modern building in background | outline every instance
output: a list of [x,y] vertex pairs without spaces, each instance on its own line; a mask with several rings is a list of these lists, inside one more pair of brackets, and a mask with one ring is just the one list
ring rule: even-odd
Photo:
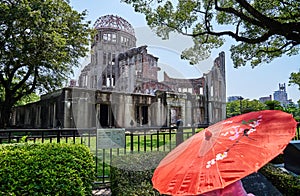
[[289,102],[288,101],[286,89],[285,83],[281,84],[279,84],[279,89],[276,91],[275,91],[273,95],[274,99],[275,100],[280,102],[282,106],[287,106]]
[[227,98],[227,102],[230,102],[239,100],[243,100],[244,98],[241,96],[230,96]]
[[81,71],[78,82],[72,80],[70,86],[42,96],[40,101],[21,107],[15,108],[12,120],[12,124],[18,127],[50,128],[59,126],[67,128],[85,128],[155,126],[173,126],[180,115],[184,126],[189,126],[202,124],[210,125],[226,118],[226,92],[225,69],[225,55],[223,51],[215,59],[210,71],[197,78],[185,79],[170,77],[168,73],[163,73],[164,77],[162,81],[158,81],[159,63],[159,57],[149,54],[145,45],[136,47],[136,38],[132,25],[120,16],[106,15],[101,17],[95,22],[94,27],[97,32],[91,45],[91,61]]
[[[272,100],[272,95],[267,96],[258,98],[260,99],[258,100],[263,103],[267,101],[271,101],[274,100],[280,102],[280,104],[284,107],[288,106],[288,105],[293,103],[291,99],[288,99],[288,95],[286,91],[286,87],[285,83],[281,84],[282,83],[279,83],[279,87],[277,91],[274,91],[273,95],[273,99]],[[230,96],[227,98],[227,102],[235,101],[240,100],[240,98],[244,99],[240,96]]]
[[259,100],[261,103],[265,103],[267,101],[271,101],[272,99],[272,95],[271,95],[264,97],[260,97]]

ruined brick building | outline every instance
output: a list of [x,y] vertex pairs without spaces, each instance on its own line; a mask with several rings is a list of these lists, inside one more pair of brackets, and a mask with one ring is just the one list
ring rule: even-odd
[[189,79],[172,78],[165,72],[162,82],[158,80],[159,64],[159,57],[149,54],[146,46],[136,46],[136,39],[134,29],[129,22],[118,16],[110,15],[101,16],[95,23],[94,27],[97,32],[91,47],[91,62],[82,69],[78,81],[78,87],[73,82],[70,86],[42,96],[40,101],[21,107],[15,108],[11,122],[16,126],[41,128],[48,128],[60,126],[67,128],[78,127],[83,128],[98,127],[125,127],[148,126],[168,126],[173,125],[180,114],[185,126],[189,126],[201,124],[212,124],[225,118],[226,112],[225,54],[221,52],[215,60],[210,71],[197,78]]

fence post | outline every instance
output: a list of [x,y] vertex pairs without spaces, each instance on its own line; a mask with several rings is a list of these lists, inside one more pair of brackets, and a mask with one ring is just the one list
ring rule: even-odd
[[130,137],[130,141],[131,139],[130,144],[130,149],[131,153],[133,153],[134,147],[134,143],[133,139],[134,139],[133,133],[131,130]]
[[300,122],[298,122],[297,127],[297,132],[296,139],[299,140],[300,140]]
[[8,143],[11,143],[11,132],[9,132],[8,135]]
[[74,129],[73,132],[73,143],[75,144],[76,143],[76,139],[77,129]]
[[57,129],[57,143],[60,143],[61,131],[60,129]]
[[156,133],[157,137],[157,141],[155,142],[157,142],[157,146],[155,147],[157,147],[157,151],[159,151],[159,129],[157,129]]
[[195,126],[193,126],[192,129],[192,135],[195,135]]

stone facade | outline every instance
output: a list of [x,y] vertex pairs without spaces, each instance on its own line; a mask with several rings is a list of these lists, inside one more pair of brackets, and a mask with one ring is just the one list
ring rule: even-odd
[[163,81],[158,82],[158,73],[160,69],[158,65],[159,58],[148,53],[147,46],[136,47],[136,40],[132,26],[125,20],[117,16],[108,15],[98,18],[94,26],[97,31],[91,49],[91,62],[81,71],[77,87],[75,82],[70,86],[49,94],[42,96],[41,101],[21,107],[15,108],[12,118],[13,125],[20,127],[44,128],[63,127],[67,128],[116,127],[161,126],[173,126],[180,115],[183,120],[183,126],[189,126],[203,124],[209,125],[224,119],[226,115],[226,93],[225,70],[225,55],[222,51],[215,60],[211,70],[199,78],[185,79],[171,78],[165,72]]
[[123,53],[120,53],[115,59],[115,63],[118,68],[118,75],[116,79],[116,83],[114,87],[116,91],[131,93],[132,92],[144,93],[148,94],[156,89],[150,89],[150,84],[153,83],[157,84],[158,82],[157,76],[159,69],[157,62],[158,62],[158,58],[152,55],[147,53],[147,46],[140,46],[142,47],[133,48]]
[[[40,101],[38,102],[15,108],[13,113],[12,124],[17,127],[38,128],[53,128],[57,127],[72,128],[90,128],[95,127],[99,128],[112,127],[164,126],[169,126],[174,125],[179,115],[183,120],[184,126],[190,126],[202,124],[210,125],[225,118],[226,105],[226,101],[224,77],[224,64],[219,64],[224,56],[222,52],[220,55],[216,60],[212,70],[201,78],[193,79],[173,79],[168,76],[166,83],[154,82],[150,83],[157,88],[155,92],[151,93],[133,92],[125,92],[114,90],[104,90],[73,87],[67,87],[51,93],[42,96]],[[144,89],[151,86],[148,82]]]

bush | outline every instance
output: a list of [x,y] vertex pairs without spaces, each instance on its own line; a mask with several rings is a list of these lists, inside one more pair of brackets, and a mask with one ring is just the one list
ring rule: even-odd
[[56,144],[52,143],[44,144],[25,144],[0,145],[0,195],[91,195],[92,189],[92,184],[95,178],[95,165],[92,155],[87,147],[79,144]]
[[123,156],[113,157],[111,167],[111,185],[112,195],[117,196],[121,196],[134,195],[139,196],[141,195],[146,196],[150,196],[160,195],[158,191],[154,190],[152,184],[151,180],[153,175],[154,170],[162,159],[166,154],[166,152],[144,152],[146,153],[132,154],[127,154]]
[[269,163],[262,168],[261,167],[260,171],[276,188],[284,195],[292,196],[297,195],[299,195],[300,191],[300,177],[297,177],[285,172],[279,168],[276,167]]

